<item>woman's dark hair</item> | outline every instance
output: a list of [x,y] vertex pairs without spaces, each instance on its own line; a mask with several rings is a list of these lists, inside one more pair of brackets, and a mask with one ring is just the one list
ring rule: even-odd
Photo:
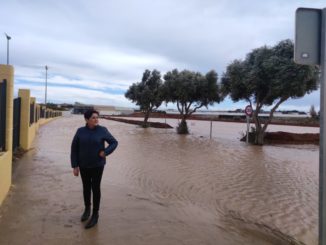
[[92,110],[87,110],[84,114],[84,118],[88,120],[91,118],[92,114],[94,114],[94,113],[98,115],[99,117],[99,112],[95,110],[91,109]]

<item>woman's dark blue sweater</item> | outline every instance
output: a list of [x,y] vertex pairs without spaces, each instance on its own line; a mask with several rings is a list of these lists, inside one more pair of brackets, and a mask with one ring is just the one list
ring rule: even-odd
[[[92,129],[86,126],[79,128],[76,133],[73,139],[71,147],[71,167],[73,168],[77,167],[84,168],[89,168],[100,167],[105,165],[106,161],[105,156],[104,158],[99,155],[100,151],[104,151],[106,156],[112,153],[116,148],[118,144],[117,140],[111,135],[107,128],[99,125]],[[109,144],[105,149],[105,141]]]

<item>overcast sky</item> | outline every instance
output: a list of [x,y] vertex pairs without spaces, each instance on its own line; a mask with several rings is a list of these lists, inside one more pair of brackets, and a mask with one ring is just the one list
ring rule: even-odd
[[[216,70],[220,77],[228,64],[235,59],[240,59],[253,49],[265,45],[274,45],[282,39],[294,39],[294,12],[299,7],[326,8],[326,1],[312,0],[308,1],[280,0],[267,1],[255,0],[139,0],[31,0],[12,0],[1,2],[1,6],[0,37],[0,63],[6,63],[6,40],[3,32],[8,33],[12,38],[10,42],[10,62],[15,68],[15,95],[19,88],[29,88],[39,102],[44,102],[45,80],[45,65],[49,65],[48,76],[48,101],[59,103],[67,102],[72,103],[76,101],[84,103],[123,106],[135,106],[124,97],[124,93],[132,83],[140,81],[145,69],[158,69],[162,75],[175,68],[181,70],[186,69],[206,73],[212,69]],[[319,109],[319,90],[301,99],[287,101],[280,109],[291,109],[308,110],[312,104]],[[219,110],[243,108],[246,103],[234,103],[227,99],[211,108]]]

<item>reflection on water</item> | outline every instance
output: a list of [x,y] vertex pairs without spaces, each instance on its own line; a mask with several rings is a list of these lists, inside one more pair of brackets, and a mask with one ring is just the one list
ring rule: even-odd
[[[239,141],[240,135],[246,128],[245,124],[214,122],[213,128],[213,140],[209,140],[209,122],[194,121],[189,123],[191,135],[185,136],[177,135],[174,129],[145,129],[132,125],[117,122],[102,120],[101,124],[107,126],[110,130],[119,140],[119,149],[111,156],[112,164],[108,163],[107,184],[126,185],[140,189],[149,196],[152,201],[173,208],[177,216],[184,220],[199,220],[197,229],[210,230],[204,227],[213,227],[210,232],[206,232],[207,239],[213,238],[218,234],[228,234],[228,244],[317,244],[318,206],[318,146],[311,145],[301,146],[251,146]],[[319,128],[310,128],[271,126],[270,131],[281,130],[291,132],[318,132]],[[168,119],[168,123],[173,126],[177,125],[177,120]],[[152,119],[152,121],[164,121],[164,119]],[[76,126],[79,119],[75,116]],[[215,244],[212,239],[210,244]]]

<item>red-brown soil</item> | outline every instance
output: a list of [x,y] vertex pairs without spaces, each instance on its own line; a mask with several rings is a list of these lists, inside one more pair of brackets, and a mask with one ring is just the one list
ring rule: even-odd
[[285,144],[314,144],[318,145],[319,143],[319,135],[317,132],[316,134],[312,133],[301,133],[303,134],[293,133],[284,132],[278,131],[280,132],[267,132],[264,139],[266,143]]
[[[319,134],[309,133],[304,133],[300,134],[296,133],[291,133],[279,131],[280,132],[266,132],[264,140],[265,144],[314,144],[319,145]],[[112,117],[108,116],[102,116],[103,118],[116,121],[137,125],[141,126],[143,125],[143,121],[132,120],[128,119],[121,118],[117,118],[117,116]],[[216,118],[194,115],[187,118],[191,120],[220,121],[239,122],[243,122],[243,120],[223,120]],[[150,118],[170,118],[179,119],[181,115],[175,114],[152,113]],[[174,128],[169,125],[164,123],[154,122],[148,122],[148,127],[161,128]],[[279,123],[275,122],[271,124],[285,125],[306,126],[311,126],[313,125],[300,124],[299,122],[293,123]],[[130,115],[126,116],[125,115],[122,117],[142,117],[145,115],[140,112],[138,113],[134,113]],[[245,142],[246,138],[244,137],[240,140]],[[254,140],[253,139],[253,135],[250,134],[250,139]]]
[[[277,132],[267,132],[265,133],[264,142],[266,144],[312,144],[319,145],[319,133],[301,133],[303,134],[296,133],[292,133],[279,131]],[[249,142],[254,142],[255,137],[253,133],[249,133]],[[239,140],[241,141],[246,141],[246,136],[244,136],[244,137]]]
[[[143,121],[134,120],[119,118],[115,118],[108,116],[102,116],[102,118],[104,118],[108,120],[111,120],[121,122],[132,124],[136,125],[143,126]],[[147,122],[148,127],[159,128],[174,128],[168,124],[157,122]]]
[[[280,125],[294,126],[311,127],[319,127],[319,122],[310,118],[295,118],[285,117],[283,118],[273,118],[272,122],[269,124]],[[246,121],[247,120],[243,117],[239,116],[234,116],[226,117],[214,115],[192,115],[187,118],[187,119],[192,120],[215,121],[232,122],[237,122],[242,123]],[[172,114],[164,113],[154,112],[150,114],[150,118],[164,118],[177,119],[181,119],[180,115],[178,114]],[[140,112],[134,112],[134,113],[126,115],[116,115],[113,117],[144,117],[144,113]],[[251,118],[251,123],[253,123],[253,121]]]

